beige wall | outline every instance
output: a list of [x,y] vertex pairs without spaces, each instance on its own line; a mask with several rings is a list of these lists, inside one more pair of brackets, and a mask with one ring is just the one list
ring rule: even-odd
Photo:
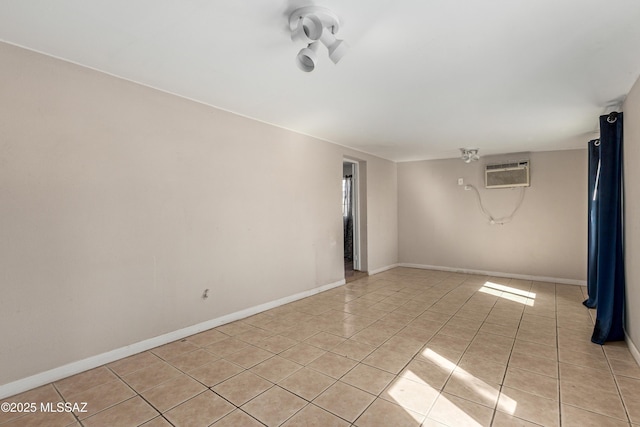
[[[369,230],[376,230],[376,234],[369,231],[368,238],[368,271],[374,272],[397,263],[398,255],[398,230],[397,167],[395,163],[388,162],[377,165],[378,173],[371,174],[371,165],[367,164],[367,202],[368,206],[367,219]],[[392,258],[397,261],[391,263]],[[373,211],[371,207],[377,207]]]
[[[397,219],[396,164],[37,54],[0,42],[0,278],[2,291],[0,299],[0,385],[153,337],[343,279],[341,200],[341,170],[344,155],[365,162],[366,211],[368,268],[373,270],[397,263]],[[204,302],[200,297],[206,287],[211,297]]]
[[[443,267],[548,277],[582,281],[586,279],[586,209],[587,175],[586,150],[543,152],[487,157],[467,165],[459,159],[438,160],[402,163],[398,164],[399,235],[399,262]],[[511,223],[491,226],[480,211],[474,193],[456,185],[459,177],[478,188],[487,210],[497,217],[507,216],[517,204],[520,189],[484,189],[484,164],[509,160],[519,160],[525,158],[531,159],[531,187],[527,188],[523,204]]]
[[626,320],[625,329],[630,339],[636,348],[640,348],[640,218],[640,169],[637,164],[640,160],[640,78],[632,88],[623,106],[624,118],[624,143],[625,227],[625,254],[626,276]]

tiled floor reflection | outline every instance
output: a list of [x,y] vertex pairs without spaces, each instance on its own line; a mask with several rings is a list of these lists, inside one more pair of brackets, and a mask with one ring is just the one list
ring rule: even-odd
[[623,342],[600,346],[590,343],[594,313],[583,306],[584,287],[405,268],[397,268],[362,280],[166,345],[7,399],[16,402],[88,402],[88,412],[69,414],[0,414],[0,425],[4,426],[264,426],[538,426],[640,426],[640,369]]

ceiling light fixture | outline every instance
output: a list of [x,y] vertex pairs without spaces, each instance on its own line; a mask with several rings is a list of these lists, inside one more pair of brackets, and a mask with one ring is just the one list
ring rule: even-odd
[[329,56],[333,63],[337,64],[345,54],[348,49],[347,44],[342,40],[337,39],[334,35],[338,32],[340,25],[339,18],[331,11],[325,8],[313,6],[310,6],[297,9],[290,15],[289,22],[291,33],[291,37],[293,41],[303,41],[307,43],[307,47],[301,49],[297,56],[297,62],[298,66],[302,71],[309,72],[314,70],[317,59],[316,53],[319,44],[318,41],[327,47]]
[[476,161],[480,158],[478,154],[479,149],[474,149],[460,148],[461,152],[461,159],[466,163],[471,163],[472,161]]

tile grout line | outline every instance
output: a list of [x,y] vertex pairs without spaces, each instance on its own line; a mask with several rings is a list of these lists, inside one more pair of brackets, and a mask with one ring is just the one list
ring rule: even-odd
[[628,406],[624,398],[619,384],[618,375],[616,375],[614,371],[609,357],[603,347],[603,352],[608,366],[615,383],[617,392],[624,409],[627,420],[631,426],[631,418],[627,406]]
[[554,284],[554,301],[555,315],[554,322],[555,320],[556,342],[556,349],[557,371],[558,381],[557,385],[558,401],[558,418],[559,426],[562,426],[562,390],[561,385],[560,362],[560,340],[559,335],[558,312],[558,298],[557,291],[558,289],[557,284]]
[[[524,307],[518,321],[518,326],[517,326],[515,335],[513,339],[513,343],[509,352],[509,357],[507,358],[507,362],[500,386],[498,398],[495,405],[490,425],[494,423],[496,415],[498,411],[498,407],[503,391],[504,386],[504,382],[506,378],[513,351],[520,327],[524,316],[525,310]],[[533,285],[533,281],[531,281],[529,287],[529,294]],[[514,414],[514,418],[518,418]]]

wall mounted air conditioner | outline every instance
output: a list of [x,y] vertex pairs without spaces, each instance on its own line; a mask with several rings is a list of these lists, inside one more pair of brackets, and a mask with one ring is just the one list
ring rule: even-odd
[[492,188],[498,188],[521,187],[530,186],[529,160],[521,160],[523,161],[495,164],[489,164],[485,166],[485,187],[489,189]]

